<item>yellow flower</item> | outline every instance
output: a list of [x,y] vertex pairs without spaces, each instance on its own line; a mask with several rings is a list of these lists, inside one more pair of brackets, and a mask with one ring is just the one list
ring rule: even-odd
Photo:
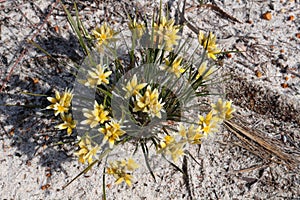
[[165,49],[168,51],[171,51],[173,48],[173,46],[178,45],[177,39],[178,41],[180,38],[179,34],[178,36],[177,34],[179,30],[179,28],[169,27],[167,28],[166,29],[166,33],[165,31],[164,39],[166,43]]
[[129,186],[133,185],[132,184],[132,175],[129,174],[137,168],[138,168],[138,164],[132,159],[130,158],[127,163],[126,160],[116,161],[110,162],[110,166],[111,167],[107,168],[107,173],[114,176],[116,180],[115,183],[118,184],[122,183],[124,181]]
[[216,104],[212,104],[213,111],[220,119],[224,120],[228,120],[232,118],[232,114],[235,110],[232,106],[230,101],[223,102],[222,99],[218,99],[218,102]]
[[162,16],[159,22],[159,24],[154,23],[154,27],[161,27],[165,28],[166,27],[173,27],[174,25],[174,21],[175,23],[174,19],[167,20],[165,16]]
[[186,142],[182,141],[177,142],[175,139],[175,135],[166,135],[160,142],[158,146],[159,149],[158,149],[157,153],[161,153],[167,156],[171,156],[172,160],[175,162],[177,162],[180,156],[184,155],[184,152],[183,148]]
[[81,124],[89,124],[91,128],[93,128],[99,124],[97,123],[103,123],[109,120],[111,118],[107,115],[109,115],[109,112],[105,110],[104,111],[104,106],[101,104],[99,105],[96,100],[94,104],[94,110],[91,110],[84,108],[82,111],[84,115],[87,119],[81,122]]
[[127,164],[128,165],[126,165],[128,170],[133,171],[139,167],[139,165],[131,158],[129,158]]
[[115,142],[115,141],[119,141],[121,136],[125,134],[125,131],[121,129],[121,127],[119,123],[113,120],[109,121],[111,122],[106,123],[104,128],[99,128],[98,131],[104,134],[104,137],[103,142],[109,141],[109,147],[112,148]]
[[73,96],[73,91],[70,89],[66,89],[64,93],[62,94],[61,94],[57,91],[55,91],[55,98],[51,97],[47,97],[47,100],[52,103],[52,104],[46,107],[46,109],[53,109],[54,111],[55,116],[58,116],[56,115],[66,113],[68,112],[71,105],[71,103]]
[[205,117],[200,115],[199,118],[199,123],[201,130],[204,134],[206,137],[209,134],[213,133],[217,131],[219,126],[220,120],[218,117],[214,116],[213,115],[213,111],[210,111]]
[[145,93],[142,97],[141,93],[136,95],[136,100],[134,103],[133,113],[139,111],[149,113],[152,117],[157,116],[155,117],[161,118],[161,112],[163,104],[162,102],[161,104],[161,99],[159,100],[158,101],[159,97],[158,90],[156,89],[152,90],[150,86],[147,86],[147,88]]
[[79,81],[82,83],[86,86],[93,88],[94,88],[98,85],[102,84],[109,84],[109,80],[108,78],[112,73],[112,71],[106,71],[106,66],[104,65],[99,64],[94,68],[92,70],[88,70],[87,80]]
[[202,80],[207,80],[212,73],[216,71],[217,70],[213,67],[208,68],[207,66],[207,62],[206,61],[202,63],[201,63],[200,67],[198,69],[198,75],[196,77],[197,80],[198,78],[202,77]]
[[91,144],[91,140],[89,136],[84,137],[86,138],[81,138],[79,144],[80,150],[74,154],[77,155],[79,158],[79,162],[84,164],[87,160],[88,164],[91,164],[93,161],[93,156],[95,156],[97,152],[97,151],[101,148],[97,145],[93,147]]
[[210,32],[208,36],[205,36],[203,32],[200,31],[198,36],[198,40],[200,44],[201,45],[202,45],[207,52],[208,57],[213,59],[216,60],[216,54],[220,53],[220,48],[219,50],[216,44],[216,36],[214,35]]
[[232,102],[231,101],[227,101],[226,103],[226,107],[227,109],[225,115],[225,120],[228,120],[232,118],[232,116],[233,118],[232,113],[235,112],[235,110],[232,106]]
[[186,139],[188,143],[193,144],[201,144],[201,140],[203,137],[204,136],[201,131],[201,128],[195,128],[194,125],[189,126],[188,130],[185,126],[184,127],[181,123],[179,126],[179,133],[182,137]]
[[161,112],[163,108],[163,103],[160,101],[162,100],[158,101],[157,101],[153,103],[149,104],[149,110],[148,114],[149,113],[151,117],[155,117],[155,116],[159,118],[161,118]]
[[135,18],[134,20],[128,23],[129,29],[131,30],[132,34],[138,38],[141,38],[145,30],[145,28],[144,24],[140,23],[137,23]]
[[138,94],[140,90],[144,88],[147,84],[148,83],[143,83],[139,84],[137,83],[137,79],[136,74],[135,74],[132,79],[132,80],[127,83],[125,88],[122,89],[128,92],[126,93],[125,98],[127,98],[133,95],[134,95],[134,96]]
[[159,146],[162,150],[163,149],[167,147],[167,145],[168,145],[176,140],[175,139],[173,136],[167,135],[164,137],[164,140],[161,140]]
[[115,31],[108,26],[106,22],[99,28],[98,26],[95,30],[92,31],[92,32],[97,41],[98,46],[100,46],[104,44],[107,45],[110,40],[115,40],[114,36],[116,35]]
[[61,114],[61,117],[64,122],[56,126],[55,127],[61,130],[66,129],[67,129],[67,134],[70,135],[72,134],[72,130],[76,127],[76,121],[72,119],[72,115],[70,114]]
[[170,72],[175,74],[177,78],[179,78],[181,74],[185,71],[180,65],[182,61],[182,57],[177,57],[172,63],[167,59],[165,59],[165,63],[166,63],[165,65],[160,67],[162,70],[166,70]]
[[156,23],[154,23],[154,42],[157,43],[159,48],[164,44],[165,44],[165,47],[164,47],[167,51],[171,51],[173,47],[174,46],[178,44],[177,40],[180,39],[180,36],[178,35],[177,34],[179,30],[179,26],[174,25],[174,19],[167,20],[166,17],[163,16],[160,20],[158,24]]
[[118,177],[115,183],[118,184],[122,183],[124,180],[128,186],[131,187],[132,183],[131,184],[132,176],[126,173],[123,174],[120,175],[122,176],[118,175],[121,177]]

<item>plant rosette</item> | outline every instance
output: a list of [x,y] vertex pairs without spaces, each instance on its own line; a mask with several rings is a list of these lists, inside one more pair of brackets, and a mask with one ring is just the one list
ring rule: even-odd
[[[199,145],[203,139],[209,135],[218,131],[223,121],[231,118],[234,111],[230,101],[224,101],[220,98],[216,101],[210,90],[223,79],[218,74],[216,64],[217,56],[221,51],[217,48],[216,37],[211,33],[205,34],[201,32],[198,36],[198,41],[189,37],[184,37],[179,33],[184,27],[175,24],[174,19],[169,19],[163,16],[158,16],[150,26],[136,20],[130,20],[127,29],[118,32],[114,30],[105,23],[93,31],[90,37],[94,46],[79,69],[73,91],[69,90],[62,94],[57,92],[55,98],[47,98],[53,104],[47,108],[54,109],[56,115],[61,114],[64,123],[58,126],[59,129],[67,129],[69,135],[76,126],[79,140],[78,144],[79,150],[75,153],[81,163],[87,163],[91,166],[109,156],[106,173],[113,176],[117,184],[125,182],[128,186],[132,185],[134,171],[141,166],[141,160],[135,161],[135,155],[139,149],[144,156],[145,166],[154,178],[153,167],[150,163],[151,154],[161,156],[175,167],[182,160],[183,156],[191,155],[188,151],[190,145]],[[69,103],[71,94],[73,103],[71,108],[64,106]],[[75,120],[71,118],[70,109]],[[216,104],[211,104],[212,99]]]

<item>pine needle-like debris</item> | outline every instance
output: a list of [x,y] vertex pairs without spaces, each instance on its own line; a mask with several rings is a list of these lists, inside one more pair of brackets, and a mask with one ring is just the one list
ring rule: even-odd
[[239,138],[244,145],[242,147],[257,155],[263,159],[268,159],[273,162],[277,162],[274,160],[274,156],[279,159],[278,163],[282,163],[291,169],[295,168],[296,165],[300,164],[300,159],[294,155],[287,153],[282,146],[278,140],[264,136],[259,130],[253,130],[242,125],[238,125],[238,124],[231,120],[227,120],[223,122],[227,128]]

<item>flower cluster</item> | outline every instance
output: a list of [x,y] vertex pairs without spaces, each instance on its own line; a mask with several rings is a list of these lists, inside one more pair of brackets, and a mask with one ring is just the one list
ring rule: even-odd
[[213,112],[219,119],[224,120],[228,120],[232,118],[232,115],[235,110],[232,106],[232,102],[230,101],[223,102],[222,99],[218,99],[218,102],[216,104],[212,104]]
[[207,56],[215,60],[217,59],[216,56],[216,54],[220,53],[220,48],[219,50],[216,44],[216,36],[210,32],[207,37],[203,32],[200,32],[198,36],[198,40],[200,44],[201,45],[202,45],[207,52]]
[[127,162],[125,159],[116,161],[110,162],[110,167],[107,168],[107,173],[114,176],[116,180],[115,183],[118,184],[122,183],[124,181],[129,186],[133,185],[132,184],[132,178],[133,178],[131,174],[133,171],[139,167],[137,163],[131,158],[129,158]]
[[185,70],[181,65],[182,59],[184,58],[180,57],[177,57],[177,58],[172,61],[174,62],[170,62],[169,59],[166,58],[165,61],[165,65],[162,65],[160,68],[163,70],[167,70],[167,71],[175,74],[178,79]]
[[168,19],[164,16],[162,16],[159,21],[158,23],[154,23],[154,42],[159,45],[158,46],[159,48],[164,47],[165,50],[170,51],[174,48],[172,47],[178,44],[177,40],[178,41],[180,38],[180,36],[178,34],[178,30],[179,32],[180,28],[178,25],[174,25],[175,21],[176,20],[172,19],[166,20]]
[[159,100],[159,94],[157,89],[156,88],[153,90],[152,91],[151,86],[148,85],[144,95],[142,95],[139,93],[135,96],[135,100],[134,105],[133,112],[137,112],[139,111],[147,113],[149,113],[151,117],[155,117],[161,118],[161,113],[163,106],[162,99]]
[[158,152],[171,157],[174,162],[177,162],[180,156],[184,155],[184,151],[188,146],[188,144],[201,144],[201,140],[209,135],[214,133],[218,131],[221,123],[225,120],[232,118],[232,114],[235,109],[231,107],[231,102],[229,101],[223,102],[220,98],[217,103],[212,105],[212,110],[205,116],[200,115],[198,124],[196,126],[193,124],[187,127],[180,123],[179,126],[178,131],[168,135],[164,136],[159,142],[159,148]]
[[85,108],[82,110],[83,114],[87,119],[81,122],[81,124],[87,124],[92,128],[96,127],[99,123],[103,123],[102,124],[110,119],[109,114],[109,112],[105,110],[103,105],[101,104],[99,105],[96,100],[94,104],[94,108],[95,109],[91,110]]
[[109,84],[109,77],[112,73],[112,71],[108,71],[105,69],[107,69],[105,65],[98,64],[95,68],[91,68],[93,69],[87,71],[87,80],[81,80],[81,84],[82,83],[86,86],[88,86],[92,88],[94,88],[103,83],[105,84]]
[[[201,31],[198,36],[198,40],[204,55],[200,60],[196,50],[191,53],[182,53],[181,50],[189,51],[188,42],[178,42],[182,38],[179,34],[180,26],[175,24],[175,20],[160,15],[157,21],[152,22],[152,27],[148,27],[134,19],[127,23],[132,35],[123,35],[125,44],[115,38],[119,35],[106,23],[92,31],[94,41],[91,45],[97,50],[101,50],[99,57],[93,58],[94,54],[89,54],[85,67],[89,68],[81,70],[86,73],[83,80],[78,80],[78,82],[96,93],[95,98],[91,103],[91,108],[75,109],[85,118],[80,123],[77,128],[85,132],[78,142],[79,150],[75,153],[78,157],[80,163],[92,165],[97,157],[98,162],[117,147],[122,148],[126,142],[137,150],[142,148],[147,168],[151,171],[148,159],[149,149],[154,148],[155,153],[172,160],[173,164],[179,162],[186,153],[191,145],[198,145],[208,136],[219,131],[221,124],[226,120],[230,120],[235,110],[229,101],[218,100],[215,104],[211,104],[211,110],[206,113],[201,113],[198,118],[190,120],[190,116],[183,116],[190,105],[195,99],[210,95],[207,88],[210,84],[214,84],[211,77],[214,75],[217,56],[221,52],[216,43],[216,36],[211,33],[206,35]],[[70,107],[73,96],[72,90],[67,90],[63,93],[55,92],[55,98],[47,97],[51,104],[46,109],[53,109],[56,117],[59,113],[64,123],[55,126],[59,129],[66,129],[69,136],[77,124],[72,118]],[[128,186],[132,186],[132,173],[138,167],[133,158],[111,161],[106,173],[114,176],[117,184],[125,182]],[[185,118],[185,124],[180,120]],[[100,141],[99,145],[94,141]],[[125,45],[128,52],[124,50]],[[172,125],[167,124],[172,121]],[[122,55],[118,55],[120,51]]]
[[97,41],[97,45],[98,49],[101,49],[102,47],[102,45],[106,45],[110,42],[116,40],[115,36],[116,34],[114,30],[107,25],[107,23],[105,23],[100,27],[98,27],[94,30],[92,32]]
[[77,128],[76,127],[76,121],[72,119],[74,118],[72,116],[69,112],[68,114],[61,114],[61,118],[63,121],[64,122],[54,127],[61,130],[66,129],[67,129],[67,134],[70,135],[72,134],[73,129]]
[[78,145],[80,148],[80,150],[74,154],[77,155],[79,158],[79,162],[84,164],[87,161],[90,165],[93,161],[93,158],[96,154],[100,148],[98,145],[93,146],[91,142],[91,138],[88,136],[87,136],[83,138],[79,138],[79,141]]
[[67,90],[62,94],[61,94],[57,91],[55,91],[55,97],[47,97],[47,100],[52,103],[52,104],[46,107],[46,109],[53,109],[54,111],[54,115],[56,116],[59,114],[63,114],[68,112],[71,105],[71,103],[73,96],[72,90],[65,89]]
[[203,131],[202,133],[201,128],[193,126],[195,125],[193,124],[191,125],[187,128],[181,124],[180,123],[178,132],[181,137],[187,142],[191,144],[201,144],[201,140],[204,136]]
[[132,19],[130,23],[128,23],[129,28],[132,32],[132,35],[137,38],[139,38],[137,39],[141,38],[145,31],[145,25],[142,23],[137,23],[136,18],[132,21]]
[[56,126],[55,127],[61,130],[66,129],[67,129],[68,136],[69,135],[71,135],[73,130],[76,126],[76,121],[73,120],[72,116],[69,112],[71,106],[71,102],[73,97],[73,91],[69,89],[66,89],[65,92],[64,91],[61,95],[58,91],[55,91],[55,97],[47,97],[47,100],[52,103],[52,104],[46,107],[46,109],[53,109],[54,111],[54,115],[56,116],[60,114],[60,116],[63,121],[64,122]]
[[137,77],[135,73],[131,81],[128,81],[127,85],[126,83],[126,86],[122,89],[127,92],[126,93],[125,98],[128,98],[132,96],[138,95],[140,90],[144,88],[147,84],[148,83],[142,83],[138,84],[137,79]]
[[176,140],[176,133],[173,134],[175,135],[167,135],[165,136],[161,139],[159,144],[157,153],[161,153],[167,156],[171,156],[172,160],[175,162],[177,162],[180,156],[184,155],[184,153],[183,148],[185,143],[182,141],[180,141]]
[[100,132],[104,134],[104,137],[103,142],[104,142],[108,141],[109,143],[110,148],[113,148],[113,146],[115,143],[115,141],[119,141],[121,136],[125,134],[125,131],[121,129],[121,127],[120,123],[115,121],[116,120],[112,120],[109,122],[104,124],[106,125],[102,128],[98,129]]

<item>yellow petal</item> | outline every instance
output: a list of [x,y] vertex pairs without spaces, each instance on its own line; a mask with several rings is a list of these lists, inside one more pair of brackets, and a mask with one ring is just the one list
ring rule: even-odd
[[60,124],[54,127],[61,130],[68,128],[67,124],[63,123],[61,124]]
[[125,178],[125,181],[128,186],[131,187],[132,184],[130,179],[129,178]]
[[47,100],[52,103],[56,103],[57,101],[58,100],[52,97],[47,97]]
[[58,101],[60,98],[60,94],[56,89],[55,93],[55,97]]
[[67,132],[68,135],[71,135],[72,133],[72,128],[68,127]]
[[114,182],[117,184],[119,184],[123,182],[125,180],[123,179],[125,178],[121,177],[119,178]]

